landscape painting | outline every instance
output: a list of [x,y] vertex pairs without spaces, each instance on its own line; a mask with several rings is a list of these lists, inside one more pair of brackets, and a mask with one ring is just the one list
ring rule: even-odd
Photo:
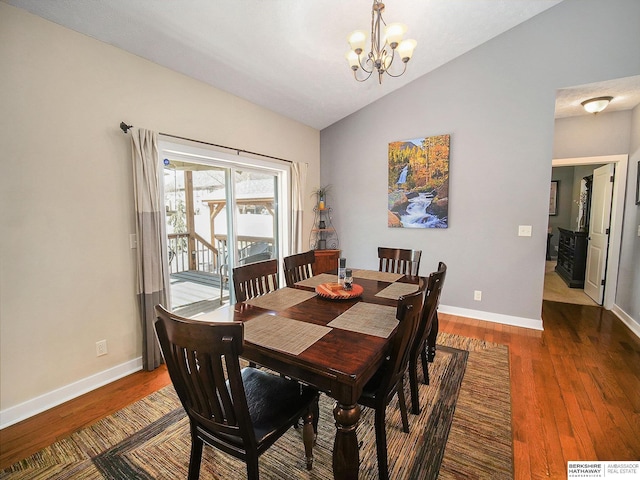
[[448,228],[449,153],[450,149],[450,134],[443,135],[399,141],[389,143],[388,162],[388,226],[392,228]]

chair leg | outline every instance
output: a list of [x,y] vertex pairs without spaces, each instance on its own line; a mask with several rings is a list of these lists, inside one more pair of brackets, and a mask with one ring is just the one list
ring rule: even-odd
[[376,443],[379,478],[381,480],[389,480],[388,471],[387,446],[386,437],[385,421],[386,411],[386,407],[378,405],[375,411],[375,421]]
[[311,470],[313,465],[313,449],[316,439],[316,434],[314,430],[314,418],[315,416],[313,404],[306,413],[304,417],[303,434],[303,441],[305,450],[306,462],[306,466],[307,470]]
[[409,433],[409,426],[408,419],[407,410],[404,392],[403,379],[401,379],[397,388],[398,402],[402,420],[403,430],[405,433]]
[[204,442],[192,431],[192,439],[191,452],[189,466],[188,476],[188,480],[198,480],[199,478],[202,454]]
[[427,353],[426,349],[421,351],[421,356],[422,366],[424,378],[424,384],[429,385],[430,382],[428,368],[428,362]]
[[439,321],[437,311],[436,311],[431,328],[428,336],[427,343],[427,352],[428,360],[431,364],[434,360],[436,352],[436,344],[437,336],[439,329]]
[[248,457],[246,458],[247,474],[247,480],[259,480],[259,474],[258,457],[257,453],[246,456]]
[[411,412],[416,415],[419,414],[420,410],[418,392],[417,363],[417,358],[412,358],[409,362],[409,377],[411,397],[411,405],[412,407]]

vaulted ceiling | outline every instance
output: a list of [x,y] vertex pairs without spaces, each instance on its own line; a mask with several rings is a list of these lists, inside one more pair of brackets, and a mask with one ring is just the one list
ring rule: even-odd
[[[194,78],[315,128],[322,129],[513,27],[557,4],[562,0],[391,0],[386,3],[384,18],[387,23],[400,22],[408,26],[407,38],[414,38],[419,44],[404,76],[397,78],[385,77],[381,86],[374,77],[363,83],[356,82],[344,56],[348,50],[347,35],[357,29],[368,31],[370,27],[372,0],[191,0],[187,2],[166,0],[4,0],[10,4]],[[557,110],[564,116],[583,114],[574,106],[584,99],[582,90],[568,89],[560,92]],[[638,79],[633,85],[625,84],[624,88],[640,92]],[[608,95],[592,85],[593,96]]]

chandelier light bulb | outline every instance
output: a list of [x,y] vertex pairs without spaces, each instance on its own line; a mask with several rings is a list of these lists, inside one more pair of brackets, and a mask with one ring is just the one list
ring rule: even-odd
[[412,39],[408,39],[401,42],[398,47],[398,53],[403,62],[406,63],[411,59],[414,50],[417,45],[416,41]]
[[366,40],[366,32],[359,30],[352,32],[350,36],[348,37],[348,41],[352,50],[358,55],[360,55],[364,49]]
[[580,103],[587,112],[596,114],[600,112],[605,109],[613,98],[614,97],[608,96],[604,96],[602,97],[598,97],[586,100]]
[[358,56],[355,51],[352,50],[348,52],[345,56],[352,70],[356,71],[359,67],[359,61]]
[[386,40],[387,44],[394,50],[402,40],[402,36],[406,33],[407,28],[405,25],[398,23],[392,23],[387,26],[385,30]]

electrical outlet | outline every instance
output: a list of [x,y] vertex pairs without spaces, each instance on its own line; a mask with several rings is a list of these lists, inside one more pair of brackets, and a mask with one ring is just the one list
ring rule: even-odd
[[475,290],[474,293],[474,300],[477,301],[481,301],[482,299],[482,292],[478,290]]
[[130,234],[129,238],[130,244],[130,248],[132,249],[136,249],[137,247],[137,235],[135,234]]
[[107,354],[108,352],[107,346],[107,342],[106,340],[102,340],[97,342],[96,343],[96,356],[102,356]]

